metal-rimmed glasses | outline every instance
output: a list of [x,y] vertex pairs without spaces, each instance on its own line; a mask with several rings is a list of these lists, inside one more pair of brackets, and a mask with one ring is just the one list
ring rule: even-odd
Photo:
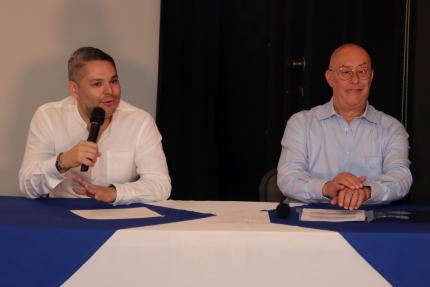
[[365,80],[369,79],[372,73],[372,69],[370,67],[366,66],[359,66],[355,68],[345,67],[347,66],[342,66],[337,69],[338,70],[329,69],[330,71],[335,72],[336,72],[340,79],[347,81],[352,79],[354,73],[356,73],[359,79],[364,80]]

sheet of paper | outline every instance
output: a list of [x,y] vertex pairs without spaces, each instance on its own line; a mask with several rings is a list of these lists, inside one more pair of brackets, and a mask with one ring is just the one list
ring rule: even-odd
[[341,210],[319,209],[314,209],[304,208],[301,210],[300,219],[302,221],[312,221],[335,222],[358,221],[365,221],[366,218],[364,210],[355,210],[351,211],[347,210]]
[[107,209],[85,210],[71,210],[71,212],[81,217],[88,219],[104,220],[121,219],[133,219],[144,218],[159,217],[163,216],[145,207],[137,207],[135,208],[129,208]]

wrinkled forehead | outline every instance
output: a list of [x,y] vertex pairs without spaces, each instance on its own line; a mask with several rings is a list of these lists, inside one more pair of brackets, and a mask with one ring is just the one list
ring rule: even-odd
[[348,67],[355,67],[362,66],[367,65],[365,66],[371,67],[371,60],[369,55],[364,49],[359,46],[353,45],[346,45],[340,47],[334,51],[330,59],[330,68],[338,68],[343,66]]

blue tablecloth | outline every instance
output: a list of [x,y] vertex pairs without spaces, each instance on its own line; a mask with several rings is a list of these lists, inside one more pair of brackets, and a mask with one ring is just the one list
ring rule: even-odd
[[144,206],[164,216],[161,217],[119,220],[88,220],[71,213],[70,210],[125,208],[117,207],[86,199],[41,199],[33,200],[17,197],[0,197],[0,281],[2,286],[59,286],[69,278],[82,264],[86,262],[97,249],[118,229],[144,226],[196,219],[208,217],[213,215],[150,205],[151,204],[135,204],[126,207],[130,208]]
[[[292,225],[334,231],[339,232],[367,262],[371,265],[394,286],[428,286],[428,275],[430,271],[430,222],[412,222],[400,219],[382,219],[376,220],[370,223],[364,222],[319,222],[299,221],[299,214],[296,209],[303,207],[291,208],[289,219],[282,219],[277,216],[274,210],[269,211],[269,215],[272,223]],[[378,207],[365,206],[365,209],[386,210],[430,211],[430,206],[387,205]],[[307,205],[306,208],[319,208],[336,209],[336,207],[329,205]]]
[[[77,209],[98,209],[121,208],[86,199],[45,199],[31,200],[15,197],[0,197],[0,275],[2,286],[59,286],[64,282],[93,255],[96,250],[118,229],[159,224],[203,218],[214,215],[150,205],[137,204],[126,207],[131,208],[144,206],[164,216],[152,218],[119,220],[87,220],[73,214],[68,210]],[[302,222],[298,221],[298,213],[293,210],[289,219],[279,219],[273,210],[268,212],[272,223],[293,225],[339,232],[364,259],[392,284],[396,286],[425,286],[427,275],[430,269],[430,223],[415,223],[399,220],[380,220],[369,223],[360,222],[340,223]],[[430,211],[430,206],[385,206],[378,209],[400,209]],[[311,205],[310,208],[333,208],[328,205]]]

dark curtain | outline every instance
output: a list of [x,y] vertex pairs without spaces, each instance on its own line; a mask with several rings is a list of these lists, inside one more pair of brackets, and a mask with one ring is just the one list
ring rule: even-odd
[[[268,170],[276,167],[281,148],[280,142],[286,122],[293,113],[329,101],[331,92],[323,77],[331,51],[343,42],[355,42],[366,47],[373,57],[376,74],[370,101],[378,108],[399,118],[401,109],[404,1],[340,0],[336,1],[272,0],[265,1],[257,0],[161,0],[161,11],[159,82],[157,106],[157,123],[163,136],[163,142],[173,186],[172,199],[257,200],[259,181]],[[306,62],[305,69],[292,63],[303,58]]]
[[255,200],[257,196],[257,187],[260,179],[267,169],[274,166],[275,162],[269,160],[267,155],[272,152],[266,148],[266,130],[269,106],[268,99],[268,18],[266,1],[185,1],[162,1],[160,54],[159,91],[157,106],[157,119],[159,128],[164,137],[163,141],[173,185],[172,198],[182,199]]
[[429,173],[430,149],[429,121],[427,117],[430,105],[429,86],[429,74],[428,70],[430,65],[430,40],[428,30],[430,23],[430,2],[426,0],[418,0],[414,2],[416,6],[414,10],[416,14],[414,18],[412,30],[414,34],[412,52],[412,62],[411,69],[412,75],[410,83],[412,89],[411,92],[412,97],[408,103],[409,113],[408,122],[410,137],[411,152],[410,150],[411,169],[414,179],[412,192],[410,194],[410,201],[414,203],[430,203],[430,178]]

